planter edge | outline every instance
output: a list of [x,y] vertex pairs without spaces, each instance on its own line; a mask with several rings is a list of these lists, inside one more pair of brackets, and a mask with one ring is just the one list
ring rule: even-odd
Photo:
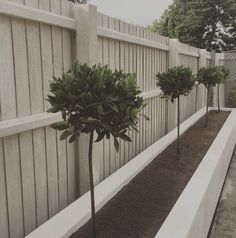
[[[236,109],[225,108],[221,109],[227,111],[232,111],[211,146],[189,182],[179,198],[155,237],[156,238],[207,238],[211,224],[218,202],[224,182],[234,149],[236,141]],[[213,111],[215,108],[211,108]]]

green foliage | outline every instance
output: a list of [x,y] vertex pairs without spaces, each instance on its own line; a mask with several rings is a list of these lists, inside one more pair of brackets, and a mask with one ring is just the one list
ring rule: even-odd
[[159,21],[155,20],[152,25],[151,29],[160,34],[172,38],[177,38],[182,42],[200,48],[204,48],[210,51],[214,50],[218,52],[235,49],[236,47],[236,0],[175,0],[170,6],[169,9],[165,11]]
[[224,66],[216,66],[218,70],[218,84],[224,83],[224,82],[228,77],[230,73],[230,71]]
[[47,111],[52,113],[61,112],[63,121],[52,125],[53,128],[62,131],[61,140],[70,137],[69,142],[73,142],[82,133],[88,134],[96,131],[98,136],[96,142],[101,141],[104,137],[108,138],[112,135],[114,138],[114,144],[117,151],[118,149],[118,138],[130,142],[131,138],[126,135],[128,129],[133,129],[137,131],[138,116],[140,111],[144,106],[143,98],[138,96],[141,92],[137,86],[136,77],[134,74],[127,74],[116,70],[113,72],[106,66],[95,65],[90,67],[86,64],[79,64],[77,61],[70,70],[62,75],[62,78],[55,78],[50,85],[50,92],[53,94],[48,96],[48,100],[52,107]]
[[228,102],[230,108],[236,108],[236,87],[232,88],[232,90],[229,95]]
[[176,97],[177,98],[182,95],[187,95],[191,90],[195,83],[194,77],[190,68],[188,67],[178,66],[180,67],[175,67],[170,69],[166,72],[157,75],[157,86],[161,86],[160,87],[163,92],[165,98],[170,98],[173,103]]
[[205,68],[206,67],[201,68],[197,74],[197,80],[199,84],[201,84],[205,85],[205,87],[209,88],[216,85],[224,82],[224,81],[227,77],[229,73],[229,71],[223,66],[210,66]]

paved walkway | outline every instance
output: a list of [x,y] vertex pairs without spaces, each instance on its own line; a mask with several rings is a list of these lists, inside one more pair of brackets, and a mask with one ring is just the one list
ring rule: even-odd
[[236,238],[236,149],[235,149],[232,160],[226,180],[217,210],[212,229],[211,233],[208,238]]

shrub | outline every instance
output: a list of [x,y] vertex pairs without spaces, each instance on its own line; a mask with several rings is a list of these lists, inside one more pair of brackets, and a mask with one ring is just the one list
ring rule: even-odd
[[70,144],[79,137],[82,132],[90,135],[89,146],[89,165],[90,183],[93,233],[93,237],[96,237],[95,228],[95,216],[94,193],[94,187],[92,163],[92,152],[95,131],[97,135],[96,142],[100,141],[105,137],[109,139],[112,135],[114,138],[114,145],[117,151],[119,146],[118,137],[125,141],[131,142],[131,138],[127,134],[127,130],[132,129],[138,131],[136,126],[138,122],[139,111],[145,106],[143,100],[139,95],[141,92],[137,86],[136,78],[134,74],[127,74],[116,70],[113,72],[106,66],[95,65],[90,67],[86,64],[79,64],[77,61],[70,70],[62,75],[62,78],[55,78],[50,85],[50,91],[52,94],[47,97],[52,107],[47,111],[52,113],[61,112],[63,121],[52,125],[52,128],[63,131],[61,138],[62,140],[69,137]]
[[177,150],[178,156],[180,153],[180,138],[179,140],[180,134],[180,96],[187,96],[192,89],[193,85],[194,86],[195,82],[191,69],[188,67],[178,66],[180,67],[175,67],[168,70],[167,72],[159,74],[156,76],[158,81],[157,80],[157,85],[160,86],[160,87],[163,92],[163,97],[170,99],[172,103],[174,102],[177,97],[178,103],[177,123],[178,125],[178,137]]

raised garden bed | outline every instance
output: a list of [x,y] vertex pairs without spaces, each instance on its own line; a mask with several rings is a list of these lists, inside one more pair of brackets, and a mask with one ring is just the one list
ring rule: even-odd
[[[223,112],[219,114],[214,111],[210,113],[208,129],[204,127],[204,120],[197,121],[204,115],[203,109],[182,124],[182,132],[192,126],[181,138],[181,158],[176,157],[175,130],[167,135],[99,185],[96,189],[97,200],[96,205],[97,210],[101,209],[97,214],[97,226],[98,238],[111,238],[120,237],[125,238],[152,237],[165,238],[206,237],[227,169],[236,139],[236,112]],[[88,220],[90,215],[89,208],[89,192],[27,237],[33,238],[44,237],[68,237],[74,232],[73,238],[82,238],[91,237],[89,223],[85,224]]]

